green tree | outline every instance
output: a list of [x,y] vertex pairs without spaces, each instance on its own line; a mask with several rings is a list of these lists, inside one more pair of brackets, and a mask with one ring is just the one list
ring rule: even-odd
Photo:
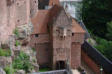
[[107,31],[107,29],[106,26],[107,28],[106,23],[110,21],[111,21],[112,13],[112,7],[111,9],[112,5],[112,0],[83,0],[82,16],[82,18],[84,22],[88,29],[90,29],[92,33],[98,36],[105,38]]
[[107,25],[107,31],[108,31],[106,35],[108,40],[112,40],[112,21],[110,22],[108,22]]
[[104,39],[97,37],[96,36],[97,46],[95,46],[102,54],[110,60],[112,61],[112,47],[111,49],[112,45],[112,41],[108,41]]

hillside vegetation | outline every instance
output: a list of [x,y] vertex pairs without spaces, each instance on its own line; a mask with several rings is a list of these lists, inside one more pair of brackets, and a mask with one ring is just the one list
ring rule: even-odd
[[83,5],[82,14],[82,18],[91,35],[95,40],[96,40],[97,44],[95,47],[105,56],[110,60],[112,61],[112,3],[111,5],[112,1],[112,0],[83,0]]

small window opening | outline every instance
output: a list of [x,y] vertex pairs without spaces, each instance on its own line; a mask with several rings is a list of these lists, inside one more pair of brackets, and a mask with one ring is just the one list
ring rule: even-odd
[[74,36],[74,33],[72,33],[72,36]]
[[38,37],[40,35],[36,34],[35,33],[35,37]]

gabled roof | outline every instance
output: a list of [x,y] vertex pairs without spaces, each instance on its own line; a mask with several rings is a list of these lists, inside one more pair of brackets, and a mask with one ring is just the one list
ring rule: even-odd
[[78,23],[75,19],[72,19],[72,32],[75,33],[85,33],[86,32]]
[[48,28],[47,27],[49,23],[53,22],[53,19],[57,17],[59,13],[62,8],[61,6],[55,5],[50,9],[48,10],[38,10],[38,11],[35,17],[31,19],[32,23],[34,27],[34,30],[32,34],[44,33],[48,33]]
[[42,33],[47,33],[47,25],[48,21],[49,17],[48,19],[48,14],[49,10],[39,10],[34,18],[31,19],[32,23],[34,27],[33,34]]
[[[49,24],[53,24],[53,23],[57,18],[57,17],[60,13],[61,10],[65,10],[64,9],[62,6],[58,5],[52,5],[54,6],[50,9],[46,10],[40,10],[38,11],[36,16],[33,18],[32,19],[32,23],[34,26],[34,30],[32,34],[37,34],[42,33],[40,34],[44,33],[48,33],[48,26]],[[72,24],[72,32],[77,33],[85,33],[85,29],[84,31],[83,28],[79,25],[75,19],[72,19],[72,23],[70,25]],[[70,18],[66,13],[66,12],[64,13]]]

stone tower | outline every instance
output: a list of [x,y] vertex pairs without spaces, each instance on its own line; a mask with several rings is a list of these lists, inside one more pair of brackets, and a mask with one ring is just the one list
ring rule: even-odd
[[62,11],[61,9],[59,16],[58,16],[56,21],[53,25],[53,69],[64,69],[68,60],[69,64],[71,61],[71,33],[72,35],[71,30],[71,24],[68,17],[63,9]]

